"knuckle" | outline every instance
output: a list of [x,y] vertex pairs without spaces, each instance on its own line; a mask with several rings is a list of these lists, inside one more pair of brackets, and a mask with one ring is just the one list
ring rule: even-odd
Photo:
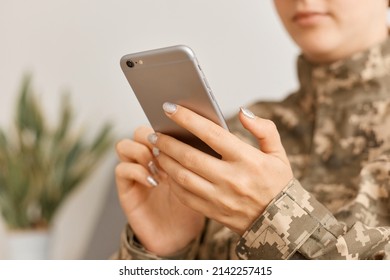
[[178,184],[186,186],[189,182],[189,174],[185,169],[181,169],[176,172],[176,176],[175,177]]
[[184,166],[190,167],[197,166],[198,160],[195,152],[191,150],[184,152],[182,158],[182,162]]
[[268,131],[272,132],[277,131],[277,127],[275,123],[271,120],[267,119],[268,120],[265,120],[264,126]]
[[138,140],[141,138],[141,134],[143,129],[141,128],[143,127],[140,127],[136,128],[133,134],[133,139]]
[[124,178],[126,174],[126,167],[124,163],[119,163],[115,168],[115,173],[116,177],[120,178]]
[[144,145],[135,142],[129,139],[125,139],[118,142],[115,147],[116,151],[117,154],[122,161],[131,162],[137,162],[144,163],[149,161],[151,157],[150,152],[150,150]]
[[218,127],[212,126],[208,131],[205,138],[206,142],[213,142],[220,141],[220,139],[222,139],[223,134],[222,136],[223,131],[222,128]]
[[150,159],[150,151],[146,146],[142,145],[143,146],[138,147],[138,151],[139,159],[140,162],[144,162],[144,163],[149,161]]
[[[164,151],[169,150],[170,140],[169,142],[169,137],[168,137],[165,135],[160,135],[158,139],[158,147],[159,149]],[[168,138],[168,142],[167,140]]]
[[143,142],[147,139],[145,139],[146,135],[147,135],[153,132],[153,131],[150,127],[144,126],[140,126],[135,129],[133,135],[133,139],[139,142]]
[[131,140],[127,139],[123,139],[123,140],[118,141],[115,146],[116,151],[118,155],[123,155],[125,152],[127,148],[131,143]]
[[[193,121],[193,116],[189,114],[183,114],[183,112],[180,112],[181,123],[183,126],[187,126],[190,125]],[[178,115],[180,114],[175,114]]]

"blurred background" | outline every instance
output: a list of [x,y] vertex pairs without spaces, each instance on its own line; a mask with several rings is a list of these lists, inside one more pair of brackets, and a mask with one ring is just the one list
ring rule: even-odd
[[[24,1],[20,0],[0,0],[0,127],[7,128],[14,118],[14,106],[24,73],[30,73],[32,77],[32,87],[36,93],[49,121],[55,121],[58,115],[61,92],[66,91],[71,92],[71,99],[76,115],[76,126],[80,125],[86,133],[92,135],[108,120],[114,124],[115,141],[125,137],[131,137],[134,127],[148,123],[119,66],[119,59],[125,54],[184,43],[194,50],[224,115],[228,117],[237,112],[239,107],[259,99],[278,100],[297,87],[295,68],[295,57],[298,51],[284,31],[276,16],[272,1],[254,0],[167,0],[163,1],[149,0],[118,0],[114,1],[84,0],[53,1],[47,0]],[[109,153],[88,180],[70,196],[57,214],[52,225],[51,257],[55,259],[107,259],[118,247],[120,233],[124,226],[125,221],[117,201],[113,171],[116,159],[113,146]],[[5,258],[6,226],[0,217],[0,259]]]

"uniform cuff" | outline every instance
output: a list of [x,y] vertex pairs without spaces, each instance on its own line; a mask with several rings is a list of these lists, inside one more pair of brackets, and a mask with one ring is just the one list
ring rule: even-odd
[[[159,256],[147,250],[137,241],[131,228],[128,224],[123,233],[122,232],[120,253],[119,254],[121,259],[147,260],[151,260],[170,259],[174,260],[187,259],[193,259],[196,257],[199,246],[199,242],[200,238],[198,238],[193,241],[183,249],[171,255],[167,256]],[[155,237],[158,238],[158,236]]]
[[317,230],[320,232],[325,232],[328,234],[321,234],[321,238],[329,234],[327,227],[332,228],[337,222],[331,213],[300,185],[301,184],[294,178],[272,202],[268,206],[264,212],[245,233],[238,242],[236,249],[237,256],[242,259],[289,259],[313,234]]

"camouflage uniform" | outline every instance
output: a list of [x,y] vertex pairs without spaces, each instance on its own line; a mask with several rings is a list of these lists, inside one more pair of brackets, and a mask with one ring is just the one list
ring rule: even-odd
[[[305,60],[302,56],[298,58],[298,70],[300,89],[280,102],[259,102],[249,107],[256,115],[273,120],[276,124],[293,169],[295,177],[269,205],[242,237],[213,221],[208,221],[204,234],[183,250],[169,258],[232,259],[390,259],[390,122],[390,40],[345,60],[328,65],[314,65]],[[153,259],[160,258],[145,251],[133,238],[131,231],[128,227],[122,237],[122,246],[116,257],[128,259]],[[255,146],[256,142],[235,117],[229,123],[230,130]]]

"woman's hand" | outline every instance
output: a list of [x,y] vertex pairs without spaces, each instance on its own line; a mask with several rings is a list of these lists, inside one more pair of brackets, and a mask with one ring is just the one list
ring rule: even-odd
[[119,142],[116,147],[117,153],[121,161],[116,168],[116,179],[119,197],[120,202],[128,221],[137,237],[146,249],[161,256],[166,256],[176,252],[186,246],[199,235],[203,228],[205,219],[203,215],[199,214],[181,203],[176,196],[172,194],[167,174],[160,169],[159,170],[152,154],[152,146],[146,138],[154,131],[150,128],[142,127],[136,130],[134,136],[134,140],[127,139]]
[[221,160],[204,153],[167,135],[155,134],[148,136],[152,143],[160,152],[155,154],[159,165],[166,172],[172,191],[183,204],[208,217],[218,221],[237,233],[242,235],[254,221],[265,209],[270,202],[288,183],[293,177],[292,171],[276,127],[273,122],[256,117],[248,109],[241,109],[240,120],[245,128],[253,134],[258,140],[260,149],[255,148],[244,142],[223,128],[185,108],[171,103],[164,103],[164,109],[169,118],[201,139],[222,156]]

